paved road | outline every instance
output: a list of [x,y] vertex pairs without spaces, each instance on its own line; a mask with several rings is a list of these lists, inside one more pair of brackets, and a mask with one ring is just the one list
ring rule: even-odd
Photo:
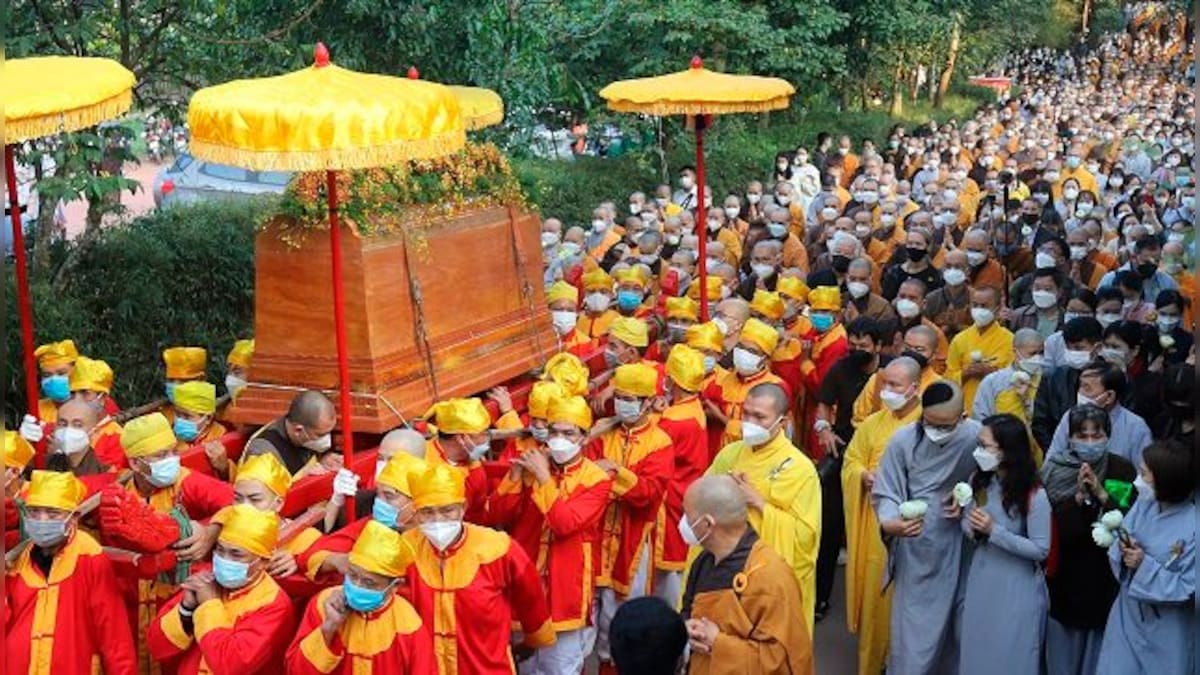
[[856,638],[847,631],[845,607],[844,568],[839,566],[831,600],[832,608],[823,621],[815,625],[814,640],[816,672],[820,675],[854,675],[857,665],[856,650]]

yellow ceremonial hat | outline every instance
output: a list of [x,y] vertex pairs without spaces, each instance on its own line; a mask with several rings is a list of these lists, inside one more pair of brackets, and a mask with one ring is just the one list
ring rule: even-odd
[[568,301],[575,307],[578,303],[578,289],[574,286],[563,281],[556,281],[546,290],[546,300],[548,305],[557,302]]
[[213,414],[216,409],[216,389],[213,384],[202,381],[189,381],[180,384],[175,388],[173,405],[177,408],[193,414],[208,415]]
[[657,390],[658,372],[654,367],[641,363],[620,365],[614,373],[613,380],[614,389],[618,392],[644,398],[656,395]]
[[52,508],[67,511],[75,510],[87,494],[87,487],[72,473],[66,472],[35,470],[32,473],[30,482],[26,489],[24,502],[26,507],[43,508]]
[[35,454],[34,448],[16,430],[3,430],[3,463],[6,468],[24,469]]
[[701,349],[719,353],[724,350],[723,335],[715,323],[711,322],[696,324],[687,328],[685,333],[686,345],[694,349]]
[[411,479],[413,475],[424,470],[426,466],[425,462],[402,451],[393,454],[386,463],[376,479],[376,483],[388,486],[411,498],[413,494]]
[[567,395],[583,395],[587,393],[590,375],[589,370],[578,357],[567,352],[561,352],[548,360],[544,368],[543,379],[557,383]]
[[436,424],[440,433],[447,434],[477,434],[485,431],[491,426],[491,418],[483,404],[478,398],[460,398],[446,400],[435,404],[431,407],[424,417]]
[[568,397],[568,395],[558,383],[551,381],[538,381],[532,386],[528,399],[528,413],[531,418],[546,419],[551,402],[556,399]]
[[688,392],[695,392],[699,390],[705,377],[704,356],[699,351],[683,344],[677,344],[671,350],[665,365],[667,375],[678,386]]
[[551,401],[547,419],[548,423],[567,423],[586,431],[590,429],[593,423],[593,417],[590,407],[585,398],[578,396],[567,397],[555,399]]
[[649,342],[649,334],[646,322],[640,319],[629,317],[619,317],[610,324],[609,337],[614,338],[628,345],[640,348],[648,347]]
[[74,363],[79,355],[73,340],[68,339],[63,341],[49,343],[39,346],[34,353],[38,361],[39,367],[45,370],[56,368]]
[[809,291],[808,298],[810,308],[814,310],[831,311],[837,311],[841,309],[841,302],[840,293],[837,287],[831,286],[822,286]]
[[85,356],[78,356],[69,378],[69,390],[74,391],[89,391],[110,394],[113,383],[113,371],[104,360],[92,359]]
[[132,419],[123,426],[120,440],[121,445],[127,457],[140,457],[154,454],[170,448],[174,448],[177,442],[170,423],[162,413],[155,412]]
[[750,310],[767,318],[772,321],[779,321],[783,317],[786,308],[783,301],[777,293],[761,289],[757,289],[754,294],[750,306]]
[[279,521],[277,514],[272,511],[261,511],[249,504],[239,504],[225,509],[224,520],[218,539],[222,543],[244,549],[250,553],[261,558],[271,557],[275,549],[278,535]]
[[466,500],[465,492],[464,475],[454,468],[444,464],[430,464],[422,471],[409,476],[413,493],[412,497],[416,508],[437,507],[456,504],[465,504]]
[[809,293],[809,289],[803,280],[796,277],[782,277],[777,281],[776,291],[779,295],[788,297],[801,303],[807,302]]
[[164,363],[166,367],[166,379],[182,380],[202,378],[205,374],[207,356],[205,348],[195,347],[174,347],[164,350],[162,354]]
[[[723,283],[722,278],[714,275],[706,276],[707,299],[711,301],[719,301],[721,298],[721,291]],[[687,291],[687,297],[699,302],[700,296],[700,281],[696,278],[690,285]]]
[[603,269],[597,268],[582,275],[583,286],[585,291],[612,291],[613,287],[613,279]]
[[242,339],[235,342],[226,359],[227,364],[238,366],[244,368],[248,368],[255,348],[255,341],[252,339]]
[[740,341],[752,344],[769,356],[775,351],[778,343],[779,335],[777,330],[757,319],[751,318],[745,324],[741,332]]
[[415,552],[410,544],[396,531],[372,519],[366,525],[360,533],[349,554],[348,562],[368,572],[391,578],[402,577],[415,558]]
[[649,277],[645,267],[636,265],[619,271],[614,274],[614,278],[618,284],[633,284],[643,289],[649,284]]
[[698,321],[699,313],[699,307],[696,301],[688,297],[668,297],[665,302],[666,315],[668,319],[688,319],[694,321]]
[[268,452],[251,456],[240,463],[237,469],[235,482],[240,482],[246,480],[255,480],[261,483],[274,494],[279,497],[285,497],[292,481],[292,475],[288,470],[273,453]]

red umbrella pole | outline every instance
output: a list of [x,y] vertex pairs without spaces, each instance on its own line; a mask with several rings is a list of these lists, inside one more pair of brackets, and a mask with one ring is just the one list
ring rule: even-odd
[[16,293],[24,352],[23,357],[28,414],[38,416],[38,374],[34,354],[35,349],[33,330],[33,321],[29,288],[27,262],[15,171],[14,150],[13,145],[5,145],[4,158],[13,234],[13,244],[16,278]]
[[705,188],[706,181],[704,163],[703,135],[706,119],[706,115],[697,115],[694,120],[695,128],[697,199],[697,207],[695,220],[698,233],[698,258],[700,293],[700,318],[702,322],[707,322],[709,318],[708,303],[706,259],[707,245],[707,211],[704,206]]
[[[339,407],[343,446],[344,466],[353,471],[353,440],[349,369],[342,266],[342,253],[335,171],[329,170],[327,174],[327,195],[329,212],[334,314],[339,383]],[[349,497],[345,504],[347,522],[351,522],[356,518],[354,497]]]

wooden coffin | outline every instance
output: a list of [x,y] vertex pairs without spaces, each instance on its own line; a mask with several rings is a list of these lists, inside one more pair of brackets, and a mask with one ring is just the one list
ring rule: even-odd
[[[433,401],[449,397],[473,395],[540,366],[553,354],[556,344],[544,298],[538,216],[513,209],[488,207],[439,222],[423,229],[426,246],[407,251],[403,234],[362,237],[343,230],[343,267],[354,431],[381,433],[425,413]],[[247,424],[263,424],[283,414],[297,390],[308,388],[326,390],[336,402],[337,370],[328,233],[311,233],[297,249],[280,240],[277,221],[261,231],[256,240],[255,351],[246,388],[227,412],[232,421]],[[424,340],[417,322],[423,322]]]

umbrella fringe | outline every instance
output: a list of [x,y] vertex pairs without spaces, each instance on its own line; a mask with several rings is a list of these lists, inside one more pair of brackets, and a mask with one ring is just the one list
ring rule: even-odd
[[782,96],[761,101],[733,101],[729,102],[707,101],[680,101],[638,102],[626,100],[610,100],[607,107],[617,112],[638,113],[656,116],[685,115],[705,115],[764,112],[788,108],[790,96]]
[[465,144],[465,130],[460,129],[426,139],[402,140],[383,145],[360,148],[341,148],[305,151],[255,150],[226,146],[193,137],[189,144],[189,152],[195,157],[209,161],[261,171],[318,171],[359,169],[386,166],[414,159],[430,159],[450,154],[463,148]]
[[132,90],[126,89],[116,95],[90,105],[65,111],[51,113],[16,119],[5,119],[5,143],[11,144],[91,127],[120,116],[129,110],[132,104]]
[[504,118],[504,113],[503,108],[477,116],[469,116],[464,113],[464,119],[467,130],[472,131],[488,127],[502,122]]

